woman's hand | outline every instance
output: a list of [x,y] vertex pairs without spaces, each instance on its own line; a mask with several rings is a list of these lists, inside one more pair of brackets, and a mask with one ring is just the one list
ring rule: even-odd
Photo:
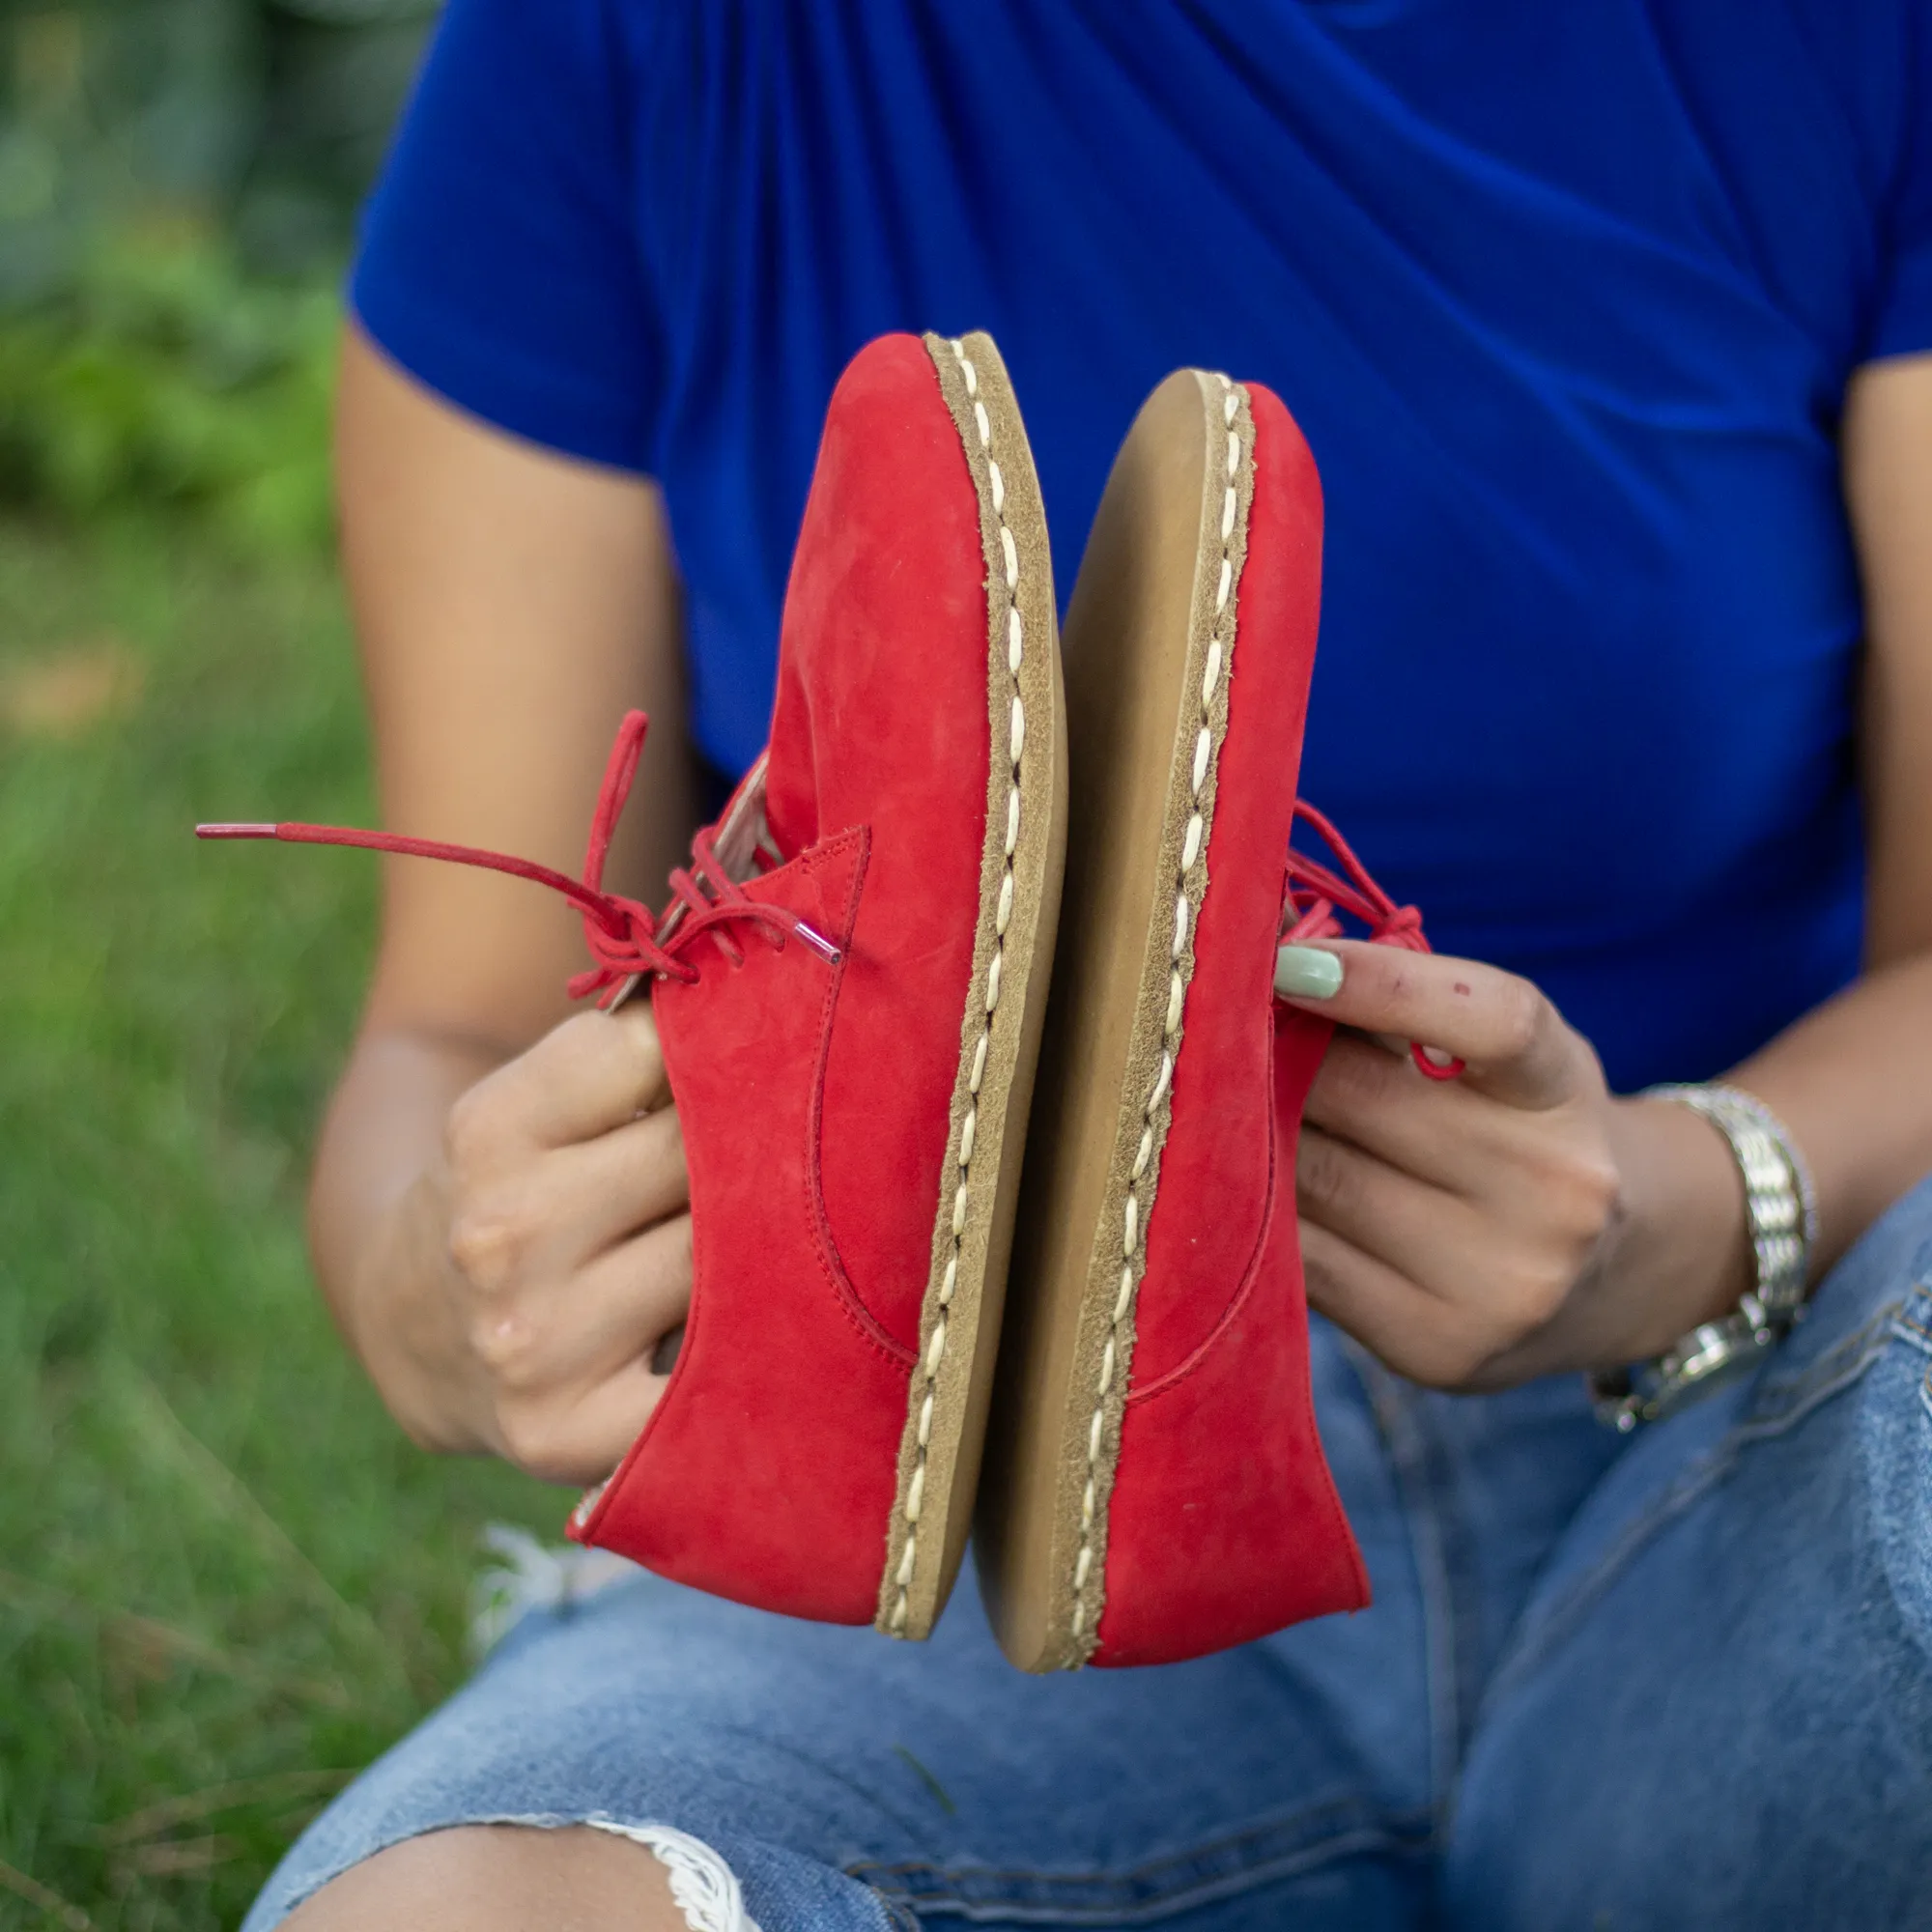
[[494,1452],[544,1480],[582,1485],[609,1476],[641,1430],[665,1386],[652,1356],[689,1310],[692,1231],[681,1132],[647,1002],[609,1014],[589,1012],[573,1017],[467,1091],[448,1112],[444,1159],[405,1197],[362,1272],[371,1292],[354,1296],[355,1342],[391,1410],[423,1447]]
[[[363,1022],[318,1148],[308,1222],[318,1274],[336,1318],[398,1420],[426,1447],[497,1452],[545,1477],[575,1482],[606,1476],[638,1435],[664,1385],[648,1367],[657,1339],[680,1320],[689,1290],[684,1158],[648,1009],[563,1018],[565,985],[585,955],[574,911],[514,878],[399,858],[384,862],[381,943]],[[526,855],[562,868],[577,867],[614,721],[635,705],[659,723],[610,857],[607,884],[634,898],[653,897],[698,820],[695,764],[682,744],[684,672],[676,568],[660,493],[645,480],[562,457],[483,424],[413,382],[352,327],[345,336],[336,438],[344,554],[372,711],[384,823],[397,830]]]
[[[1660,1351],[1692,1326],[1731,1307],[1749,1283],[1743,1192],[1726,1146],[1708,1122],[1669,1103],[1612,1098],[1593,1049],[1530,982],[1480,963],[1342,940],[1292,952],[1331,953],[1344,968],[1330,996],[1284,995],[1340,1026],[1307,1104],[1296,1177],[1309,1300],[1397,1371],[1427,1384],[1465,1390],[1504,1386],[1543,1373],[1630,1361]],[[1408,1061],[1410,1039],[1468,1063],[1457,1081],[1429,1081]],[[1303,957],[1299,984],[1323,977]]]

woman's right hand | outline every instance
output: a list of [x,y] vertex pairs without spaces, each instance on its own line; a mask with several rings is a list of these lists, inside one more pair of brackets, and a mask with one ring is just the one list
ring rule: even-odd
[[[683,1150],[648,1003],[563,1019],[563,986],[584,961],[581,920],[572,908],[514,878],[398,857],[384,862],[381,942],[362,1024],[318,1147],[309,1222],[318,1276],[340,1323],[396,1418],[426,1448],[500,1455],[542,1477],[578,1484],[609,1475],[643,1427],[666,1384],[650,1360],[689,1303],[691,1240]],[[618,718],[639,706],[658,722],[604,874],[612,891],[653,897],[699,821],[699,797],[686,735],[677,572],[660,494],[643,479],[560,457],[483,424],[404,376],[352,325],[344,343],[337,440],[343,548],[372,713],[384,822],[396,829],[574,867]]]
[[404,1197],[365,1263],[364,1293],[354,1295],[355,1343],[391,1411],[422,1447],[496,1453],[542,1480],[582,1486],[609,1476],[640,1432],[667,1383],[651,1365],[661,1344],[686,1319],[691,1288],[691,1224],[683,1144],[647,1000],[611,1013],[582,1012],[476,1083],[448,1110],[442,1159]]

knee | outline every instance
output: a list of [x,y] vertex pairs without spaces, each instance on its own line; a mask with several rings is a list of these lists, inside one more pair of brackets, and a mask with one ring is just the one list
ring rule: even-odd
[[552,1830],[514,1826],[476,1826],[436,1831],[387,1848],[331,1881],[284,1921],[285,1932],[524,1932],[562,1924],[587,1932],[687,1932],[687,1919],[673,1901],[664,1869],[644,1846],[583,1826]]

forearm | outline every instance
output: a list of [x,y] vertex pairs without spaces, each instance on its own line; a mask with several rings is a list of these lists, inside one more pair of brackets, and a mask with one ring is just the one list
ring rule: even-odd
[[[1848,390],[1842,432],[1845,493],[1864,582],[1867,636],[1861,670],[1860,757],[1866,847],[1866,973],[1853,987],[1790,1027],[1728,1076],[1780,1116],[1811,1169],[1817,1192],[1819,1239],[1811,1265],[1815,1281],[1932,1162],[1932,849],[1925,838],[1928,774],[1932,774],[1932,356],[1868,364]],[[1733,1278],[1745,1268],[1741,1192],[1733,1171],[1725,1194],[1695,1179],[1696,1194],[1675,1218],[1683,1245],[1694,1250],[1729,1223],[1733,1244]],[[1729,1305],[1721,1267],[1686,1305],[1694,1318]],[[1702,1167],[1719,1137],[1706,1126]]]

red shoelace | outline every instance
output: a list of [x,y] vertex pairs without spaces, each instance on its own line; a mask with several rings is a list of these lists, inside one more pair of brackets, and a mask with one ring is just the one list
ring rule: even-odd
[[[1297,800],[1294,815],[1323,839],[1342,865],[1339,872],[1292,849],[1288,856],[1288,890],[1280,945],[1347,935],[1337,912],[1345,911],[1368,926],[1368,940],[1427,953],[1431,950],[1422,928],[1422,916],[1415,906],[1398,906],[1378,885],[1331,822],[1314,808]],[[1432,1080],[1446,1081],[1457,1077],[1466,1068],[1463,1060],[1433,1061],[1420,1043],[1411,1042],[1410,1055],[1417,1069]]]
[[749,923],[780,950],[793,936],[832,965],[841,959],[840,950],[789,909],[751,898],[718,860],[709,831],[693,838],[691,867],[670,873],[671,899],[661,917],[636,900],[603,891],[602,879],[611,838],[635,777],[648,727],[646,714],[633,710],[624,719],[600,786],[582,881],[522,858],[456,844],[378,832],[289,822],[200,825],[195,830],[200,838],[254,838],[359,848],[487,868],[541,884],[572,900],[582,911],[586,941],[596,966],[571,979],[568,991],[573,1000],[599,993],[599,1006],[610,1006],[620,989],[639,975],[656,974],[690,983],[698,974],[684,955],[697,939],[709,935],[736,965],[744,958],[730,928]]
[[[560,894],[579,906],[594,967],[572,978],[567,991],[574,1000],[597,993],[605,1007],[636,977],[653,973],[690,983],[698,973],[682,955],[707,934],[736,965],[744,958],[729,928],[742,923],[757,927],[776,949],[794,936],[831,965],[842,957],[839,949],[790,910],[750,897],[718,859],[709,830],[694,837],[691,867],[670,873],[671,900],[659,917],[639,902],[603,890],[603,873],[615,827],[634,781],[648,728],[647,714],[632,710],[622,722],[599,790],[581,881],[532,861],[473,847],[388,833],[294,822],[197,825],[196,836],[208,839],[262,839],[349,847],[470,866],[535,882]],[[1367,924],[1370,940],[1428,952],[1419,911],[1389,899],[1325,815],[1298,801],[1294,813],[1325,841],[1341,862],[1340,873],[1291,849],[1288,859],[1288,897],[1280,944],[1345,935],[1338,910]],[[1431,1079],[1451,1080],[1464,1069],[1461,1059],[1438,1065],[1413,1043],[1413,1064]]]

